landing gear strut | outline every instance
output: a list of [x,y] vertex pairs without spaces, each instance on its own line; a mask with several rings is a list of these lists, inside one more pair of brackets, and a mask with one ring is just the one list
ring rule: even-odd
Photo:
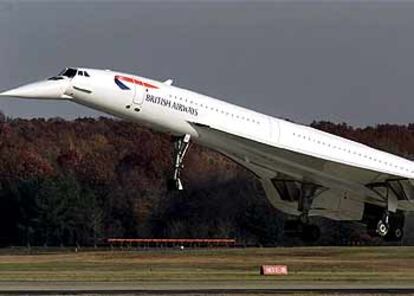
[[309,217],[309,212],[311,208],[313,200],[317,194],[318,190],[323,188],[318,185],[311,183],[302,183],[300,189],[300,193],[298,201],[298,210],[301,214],[296,221],[286,221],[285,226],[285,233],[289,236],[296,237],[300,237],[303,241],[308,242],[314,242],[318,240],[320,236],[320,228],[316,225],[310,224]]
[[181,176],[181,170],[184,168],[183,163],[184,158],[188,150],[191,136],[189,134],[183,135],[185,136],[175,138],[174,143],[174,158],[173,177],[168,182],[168,186],[169,190],[176,190],[180,191],[184,189],[182,183],[180,176]]
[[302,212],[301,218],[302,221],[303,217],[307,217],[312,204],[314,198],[315,198],[317,190],[322,187],[321,186],[311,183],[302,183],[301,186],[299,198],[298,203],[298,211]]

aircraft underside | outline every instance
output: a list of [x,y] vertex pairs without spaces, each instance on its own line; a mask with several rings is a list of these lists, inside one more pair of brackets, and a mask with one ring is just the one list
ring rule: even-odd
[[[365,224],[370,235],[383,237],[385,241],[399,241],[403,238],[404,220],[403,210],[412,210],[412,204],[403,188],[398,192],[397,188],[400,181],[385,180],[381,182],[371,182],[361,187],[356,184],[349,186],[335,182],[332,178],[325,179],[312,173],[308,174],[304,173],[304,169],[299,162],[296,170],[287,163],[282,161],[275,166],[274,159],[257,157],[258,152],[238,143],[223,142],[218,138],[215,142],[204,133],[205,140],[204,144],[228,157],[249,170],[258,178],[261,183],[267,198],[274,207],[287,214],[292,215],[293,219],[285,223],[285,233],[290,236],[297,236],[306,241],[316,241],[320,235],[320,229],[311,223],[312,217],[317,216],[339,221],[359,221]],[[177,137],[175,141],[174,174],[169,183],[171,189],[183,190],[183,186],[180,179],[182,164],[190,143],[190,136],[186,135],[182,137]]]

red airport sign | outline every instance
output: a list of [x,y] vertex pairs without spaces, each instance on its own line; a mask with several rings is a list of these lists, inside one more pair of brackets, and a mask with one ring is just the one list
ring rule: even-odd
[[287,275],[288,273],[288,269],[287,265],[262,265],[260,270],[260,274],[263,275]]

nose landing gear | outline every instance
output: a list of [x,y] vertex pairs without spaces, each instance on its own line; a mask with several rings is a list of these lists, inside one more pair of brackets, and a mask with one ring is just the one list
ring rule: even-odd
[[181,191],[184,189],[182,183],[180,176],[181,176],[181,171],[184,167],[183,162],[185,156],[188,150],[190,144],[190,140],[191,136],[187,134],[181,137],[176,137],[174,141],[174,160],[173,175],[172,179],[168,180],[168,190],[174,190]]

